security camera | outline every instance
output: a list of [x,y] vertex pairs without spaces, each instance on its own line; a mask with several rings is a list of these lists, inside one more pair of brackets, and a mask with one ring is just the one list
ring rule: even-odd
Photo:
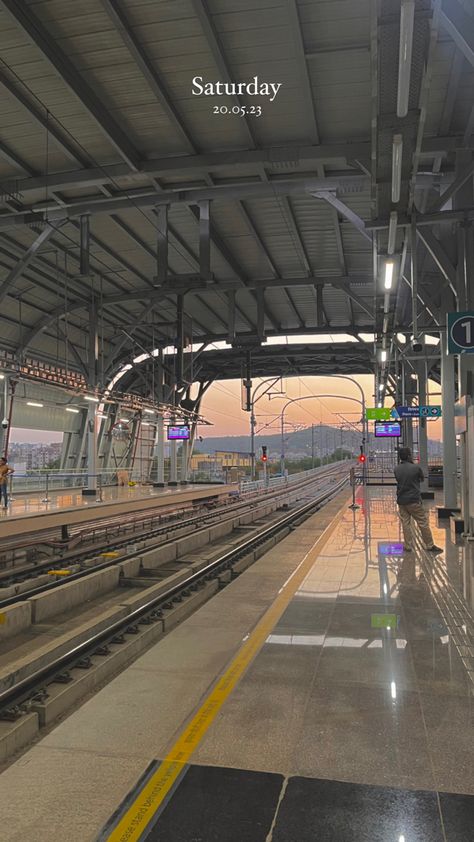
[[417,353],[421,353],[423,350],[423,344],[418,340],[414,339],[413,341],[412,348],[413,352]]
[[8,419],[5,417],[2,421],[2,427],[3,429],[7,429],[9,424],[8,423]]

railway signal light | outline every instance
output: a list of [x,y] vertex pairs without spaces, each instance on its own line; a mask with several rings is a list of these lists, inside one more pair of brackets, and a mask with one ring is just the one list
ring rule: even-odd
[[363,453],[361,453],[358,458],[359,463],[365,463],[366,461],[366,455]]
[[267,446],[262,446],[262,452],[261,461],[263,462],[267,462],[268,458],[267,453]]

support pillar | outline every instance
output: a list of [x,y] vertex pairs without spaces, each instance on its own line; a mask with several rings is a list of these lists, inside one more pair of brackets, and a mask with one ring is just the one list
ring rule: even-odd
[[170,448],[170,469],[169,486],[175,486],[178,484],[177,477],[177,442],[172,440],[169,444]]
[[87,468],[88,472],[87,481],[87,487],[83,489],[83,494],[89,496],[97,494],[97,447],[98,421],[95,403],[91,403],[88,408],[87,423]]
[[[96,402],[92,401],[88,405],[87,422],[87,487],[83,489],[83,494],[88,496],[97,495],[97,475],[98,459],[97,454],[98,446],[98,431],[97,406]],[[98,321],[97,300],[93,297],[90,305],[89,314],[88,370],[89,386],[94,392],[97,386],[98,372]]]
[[[419,445],[419,453],[420,465],[423,471],[425,478],[421,486],[422,495],[428,494],[428,449],[427,420],[424,418],[419,418],[419,427],[418,431]],[[422,406],[427,404],[427,388],[426,363],[422,361],[417,362],[419,405]]]
[[156,481],[154,482],[154,486],[159,487],[165,487],[164,462],[164,421],[163,417],[160,413],[157,418],[156,441],[155,445],[154,460],[156,464]]
[[456,480],[457,468],[456,440],[454,418],[455,390],[455,379],[454,356],[447,354],[447,336],[442,332],[441,337],[441,377],[442,411],[443,460],[444,507],[448,509],[457,507],[457,484]]
[[188,441],[182,441],[181,454],[180,479],[180,485],[186,485],[188,482],[188,463],[189,445]]

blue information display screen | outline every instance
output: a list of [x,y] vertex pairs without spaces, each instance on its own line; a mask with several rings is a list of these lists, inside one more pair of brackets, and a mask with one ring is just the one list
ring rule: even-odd
[[188,426],[169,426],[167,429],[167,436],[168,440],[188,440],[190,437],[190,431]]
[[401,426],[399,422],[377,422],[375,425],[375,437],[401,437]]

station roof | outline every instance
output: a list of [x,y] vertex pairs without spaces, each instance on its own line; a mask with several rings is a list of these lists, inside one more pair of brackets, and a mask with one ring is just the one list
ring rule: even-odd
[[[0,294],[3,348],[87,372],[88,326],[93,298],[99,310],[99,333],[106,379],[139,350],[168,345],[176,339],[177,295],[183,293],[186,319],[193,343],[255,337],[255,358],[266,375],[281,356],[258,346],[263,337],[340,331],[349,334],[411,332],[409,219],[416,208],[420,234],[418,253],[421,329],[434,329],[439,321],[443,292],[451,285],[456,271],[442,247],[443,206],[439,195],[449,190],[464,150],[472,150],[474,126],[474,10],[469,0],[416,0],[408,114],[397,118],[397,94],[400,0],[205,0],[0,0]],[[204,80],[279,82],[282,86],[272,104],[263,96],[194,96],[192,81],[197,75]],[[387,300],[380,285],[381,262],[387,255],[389,217],[395,208],[398,225],[394,245],[398,280]],[[340,364],[372,368],[373,342],[355,347],[336,346]],[[391,204],[393,135],[402,136],[403,156],[400,202]],[[210,199],[210,275],[203,274],[203,228],[199,210]],[[156,253],[165,218],[163,208],[168,208],[168,277],[160,277]],[[239,352],[206,354],[206,366],[222,376],[228,359],[236,371]],[[90,218],[90,268],[81,265],[80,231],[83,218]],[[213,113],[214,106],[231,108],[261,106],[262,116]],[[296,371],[303,374],[309,353],[292,350]],[[326,368],[333,352],[329,348],[321,365]]]

